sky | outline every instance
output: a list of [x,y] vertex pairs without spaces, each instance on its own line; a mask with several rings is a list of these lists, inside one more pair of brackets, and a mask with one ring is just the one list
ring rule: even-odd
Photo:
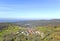
[[8,18],[11,19],[9,18],[16,19],[60,19],[60,0],[0,0],[0,18]]

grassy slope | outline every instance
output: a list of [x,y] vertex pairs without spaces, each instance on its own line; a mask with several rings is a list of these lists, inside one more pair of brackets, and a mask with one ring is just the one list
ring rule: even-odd
[[9,26],[8,29],[4,30],[3,29],[0,33],[0,41],[1,41],[4,35],[13,33],[13,34],[17,32],[20,28],[17,26]]
[[[50,27],[35,27],[37,28],[33,28],[41,32],[44,32],[44,36],[45,35],[43,39],[40,41],[54,41],[52,40],[56,41],[60,41],[60,33],[59,35],[60,31],[60,27],[55,28],[53,27],[54,28]],[[12,34],[10,33],[15,34],[16,34],[17,31],[22,30],[26,30],[26,28],[22,28],[17,26],[9,26],[8,29],[4,30],[3,29],[0,33],[0,41],[4,40],[3,39],[3,36],[8,34]],[[32,37],[36,38],[34,37],[37,35],[30,35],[29,37],[31,38]],[[22,39],[25,40],[25,39],[26,38]],[[15,41],[17,41],[16,39]],[[26,41],[28,41],[27,39]],[[22,37],[22,36],[21,35],[21,37]],[[23,37],[24,37],[24,36],[23,35]],[[34,41],[34,40],[33,39],[33,41]]]
[[60,27],[55,27],[57,28],[51,27],[37,27],[37,31],[38,30],[45,33],[45,36],[44,41],[60,41]]

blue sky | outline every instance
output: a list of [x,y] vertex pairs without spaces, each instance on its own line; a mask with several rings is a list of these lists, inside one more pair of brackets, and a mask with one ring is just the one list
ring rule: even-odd
[[0,18],[8,18],[21,19],[55,19],[56,18],[57,19],[58,18],[59,20],[60,16],[60,0],[0,0]]

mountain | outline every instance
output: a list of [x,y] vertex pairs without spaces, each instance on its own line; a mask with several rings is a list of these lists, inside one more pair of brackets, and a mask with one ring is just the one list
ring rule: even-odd
[[1,24],[2,22],[5,23],[3,22],[8,22],[13,24],[25,26],[27,24],[29,24],[31,26],[41,26],[54,25],[60,25],[60,19],[56,19],[46,20],[30,20],[18,19],[0,19]]
[[60,25],[60,19],[52,19],[50,20],[28,20],[16,22],[15,23],[19,25],[24,25],[28,24],[32,26],[42,26],[53,25],[53,26],[57,25],[55,26]]

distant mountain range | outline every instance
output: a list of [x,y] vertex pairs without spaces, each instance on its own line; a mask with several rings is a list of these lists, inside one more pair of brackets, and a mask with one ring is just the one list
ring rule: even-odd
[[20,25],[30,24],[31,26],[35,26],[39,25],[39,26],[52,25],[60,25],[60,19],[56,19],[46,20],[25,20],[19,19],[21,20],[17,19],[0,19],[0,22],[4,22],[2,23],[6,22],[10,22],[15,24]]
[[60,19],[52,19],[50,20],[28,20],[16,22],[16,24],[22,24],[20,25],[30,24],[32,26],[44,26],[51,25],[55,26],[60,25]]
[[24,21],[60,21],[60,19],[52,19],[46,20],[48,19],[44,19],[40,20],[42,19],[38,20],[32,20],[20,19],[3,19],[5,18],[1,19],[0,17],[0,22],[13,22]]

